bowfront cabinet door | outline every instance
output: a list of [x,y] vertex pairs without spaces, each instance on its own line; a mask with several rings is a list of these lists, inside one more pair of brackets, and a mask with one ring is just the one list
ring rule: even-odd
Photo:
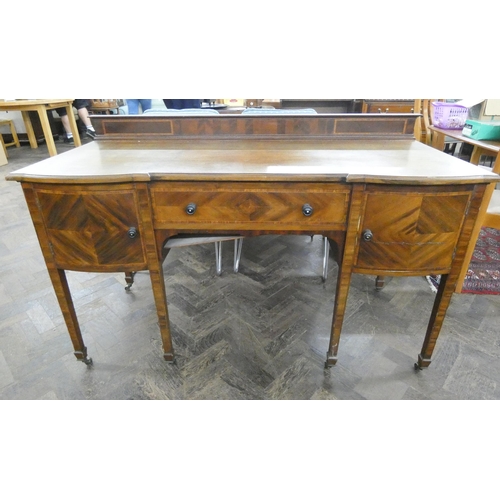
[[444,274],[449,272],[458,240],[465,218],[471,196],[471,188],[466,186],[439,187],[431,186],[422,188],[400,186],[396,187],[369,185],[365,188],[358,234],[358,249],[354,266],[357,272],[368,273],[397,272],[408,275],[426,273]]
[[127,185],[111,185],[98,188],[75,186],[38,185],[34,191],[44,230],[47,236],[51,253],[57,267],[63,269],[87,271],[105,271],[109,272],[146,269],[144,242],[141,233],[141,226],[138,210],[137,196],[133,186]]

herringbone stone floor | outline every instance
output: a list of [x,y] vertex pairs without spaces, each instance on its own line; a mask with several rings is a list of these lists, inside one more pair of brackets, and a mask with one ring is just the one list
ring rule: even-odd
[[[228,241],[223,248],[223,275],[216,276],[213,244],[172,250],[164,264],[171,326],[177,358],[174,364],[164,362],[149,276],[146,272],[138,273],[131,291],[126,293],[122,274],[67,273],[85,341],[94,363],[90,368],[76,360],[43,260],[20,186],[3,178],[9,172],[49,157],[45,144],[34,150],[25,145],[18,149],[9,148],[9,164],[0,168],[0,399],[108,399],[277,399],[298,400],[321,399],[367,399],[371,400],[408,399],[499,399],[500,395],[500,296],[454,295],[430,368],[416,372],[413,365],[421,348],[434,297],[424,278],[392,278],[381,292],[374,291],[374,276],[353,276],[337,365],[329,369],[324,368],[332,315],[337,267],[331,258],[327,283],[321,281],[322,251],[321,237],[289,236],[266,236],[245,239],[239,274],[232,272],[233,245]],[[57,140],[59,154],[72,147]]]

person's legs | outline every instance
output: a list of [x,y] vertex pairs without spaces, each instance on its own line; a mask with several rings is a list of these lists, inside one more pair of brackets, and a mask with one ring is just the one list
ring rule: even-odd
[[143,112],[147,110],[151,109],[152,105],[152,100],[150,99],[139,99],[141,105],[142,111]]
[[128,114],[130,115],[134,115],[138,114],[139,110],[139,99],[126,99],[128,110]]
[[175,99],[163,99],[163,101],[167,109],[179,109],[181,108],[176,106],[180,106],[179,100]]
[[74,143],[73,133],[72,132],[68,115],[66,114],[65,114],[61,116],[61,122],[64,128],[65,133],[65,137],[63,138],[64,142],[66,142],[72,144]]
[[85,107],[81,107],[83,108],[78,109],[78,114],[82,122],[86,127],[86,135],[91,138],[95,140],[96,134],[96,133],[92,125],[87,108]]
[[88,128],[88,127],[92,127],[92,125],[87,108],[83,107],[83,108],[78,109],[78,114],[84,125]]
[[71,137],[72,136],[71,127],[70,129],[69,119],[66,113],[65,115],[61,116],[61,121],[63,125],[66,134],[68,137],[68,133]]
[[67,117],[67,112],[66,108],[62,107],[63,108],[56,108],[55,110],[60,117],[61,118],[61,122],[63,126],[65,134],[64,139],[65,142],[73,142],[73,136],[70,125],[68,115]]
[[185,108],[201,108],[201,99],[185,99],[184,98],[182,107]]

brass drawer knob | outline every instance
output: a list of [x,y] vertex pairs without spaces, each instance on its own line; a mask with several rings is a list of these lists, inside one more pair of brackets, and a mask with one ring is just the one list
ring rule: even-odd
[[185,210],[188,215],[193,215],[196,211],[197,205],[193,203],[189,203],[186,208]]
[[368,242],[373,240],[373,234],[371,230],[369,229],[365,229],[367,230],[363,231],[362,236],[363,240]]
[[312,206],[308,204],[304,204],[302,208],[302,212],[304,216],[308,217],[312,215],[314,210]]

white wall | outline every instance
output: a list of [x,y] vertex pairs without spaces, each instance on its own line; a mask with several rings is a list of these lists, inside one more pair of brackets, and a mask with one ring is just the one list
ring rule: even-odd
[[[26,133],[26,129],[24,123],[21,112],[19,111],[0,111],[0,119],[9,119],[13,120],[17,133]],[[10,128],[6,127],[1,129],[2,133],[5,134],[10,133]]]

